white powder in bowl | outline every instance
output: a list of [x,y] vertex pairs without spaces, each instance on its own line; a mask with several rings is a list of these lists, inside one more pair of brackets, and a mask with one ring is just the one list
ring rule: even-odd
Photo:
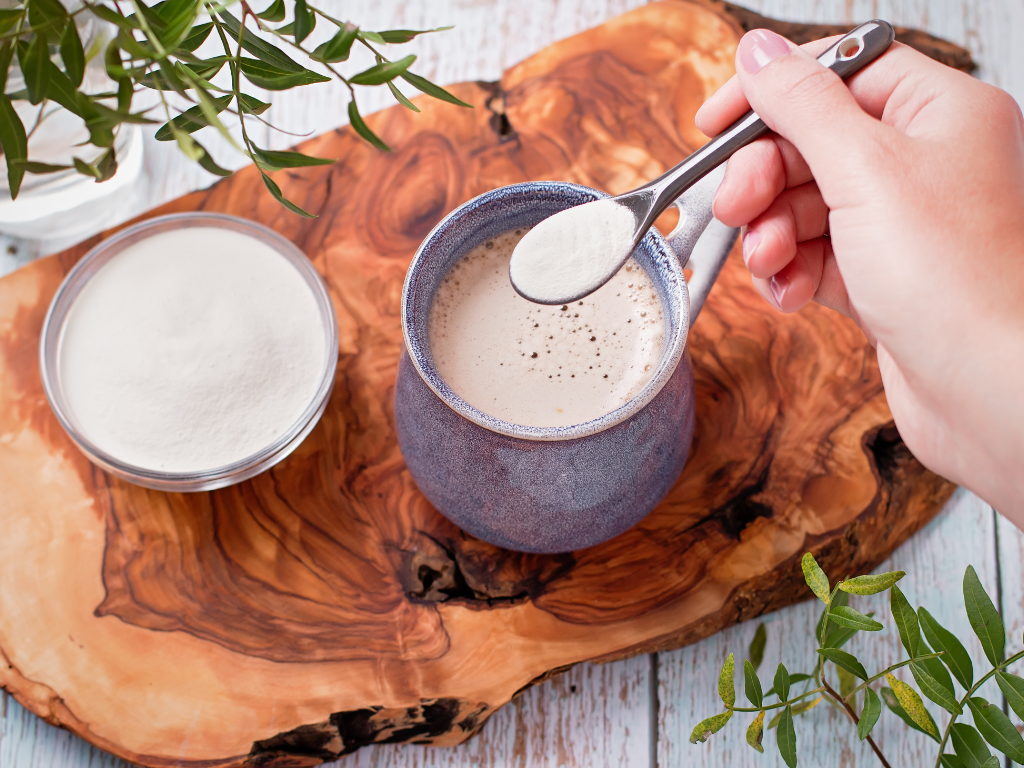
[[586,296],[601,286],[618,270],[633,250],[633,235],[636,224],[635,216],[627,207],[606,198],[562,211],[540,222],[517,245],[512,256],[509,272],[511,281],[519,293],[529,300],[545,304],[559,304]]
[[59,354],[59,378],[75,421],[91,443],[123,462],[149,470],[184,472],[214,469],[245,459],[270,445],[296,423],[316,395],[324,363],[326,336],[315,296],[296,268],[272,247],[252,237],[214,226],[169,230],[132,244],[97,271],[76,299],[68,315]]

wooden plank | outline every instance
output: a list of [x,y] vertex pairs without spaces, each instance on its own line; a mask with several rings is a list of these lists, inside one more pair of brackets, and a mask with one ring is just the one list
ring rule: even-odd
[[426,749],[416,746],[382,745],[362,750],[336,764],[340,768],[445,768],[459,766],[490,766],[516,768],[540,768],[557,765],[567,768],[606,766],[610,768],[648,768],[652,763],[650,656],[642,656],[604,665],[579,665],[523,693],[491,718],[480,735],[458,747]]
[[[659,733],[658,766],[719,766],[723,768],[746,766],[784,766],[775,746],[774,733],[765,736],[765,757],[759,759],[745,743],[744,735],[749,716],[742,717],[741,725],[732,723],[704,744],[692,745],[687,741],[694,724],[718,710],[717,673],[728,652],[734,652],[739,666],[759,621],[753,620],[728,629],[696,645],[676,651],[660,653],[658,665]],[[967,564],[973,564],[986,588],[995,597],[994,520],[991,508],[968,491],[959,490],[940,515],[893,554],[877,571],[902,570],[908,572],[900,586],[914,606],[924,604],[940,622],[971,642],[965,643],[978,669],[984,656],[963,612],[962,576]],[[796,719],[799,758],[802,765],[874,765],[876,759],[866,744],[859,742],[848,720],[830,707],[821,705]],[[791,672],[805,671],[814,655],[813,632],[822,608],[817,601],[795,605],[763,618],[769,636],[760,676],[767,691],[776,663],[783,662]],[[875,611],[887,629],[875,636],[857,636],[845,648],[859,658],[871,674],[904,657],[886,600],[876,596],[852,599],[859,611]],[[884,712],[874,732],[881,748],[893,765],[928,765],[935,755],[935,743],[908,728],[890,713]],[[999,701],[1000,694],[995,685],[987,684],[979,695]],[[937,706],[928,705],[941,728],[946,723]]]

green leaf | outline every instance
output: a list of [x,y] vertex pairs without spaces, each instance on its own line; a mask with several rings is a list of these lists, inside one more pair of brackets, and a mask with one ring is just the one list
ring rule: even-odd
[[826,606],[830,604],[830,594],[831,590],[827,576],[820,567],[811,553],[807,552],[802,556],[801,565],[806,583],[812,591]]
[[381,62],[351,77],[350,82],[355,85],[374,86],[382,84],[391,80],[405,72],[416,59],[416,55],[410,55],[394,62]]
[[957,756],[966,768],[979,768],[993,755],[979,732],[972,726],[962,723],[954,723],[950,730],[950,740]]
[[[813,675],[802,673],[794,673],[789,675],[789,682],[791,686],[803,681],[813,679]],[[775,694],[774,685],[769,691],[764,694],[765,697],[770,696]]]
[[874,631],[881,631],[884,627],[882,624],[863,614],[847,606],[834,606],[829,614],[829,619],[833,622],[842,626],[857,630]]
[[719,695],[727,707],[732,707],[735,703],[734,664],[734,658],[732,653],[729,654],[721,669],[719,677],[718,686]]
[[973,685],[973,665],[970,657],[963,645],[953,634],[940,625],[928,611],[922,607],[918,612],[922,630],[932,648],[943,653],[940,659],[949,669],[957,680],[966,691]]
[[6,92],[6,85],[11,63],[14,55],[14,47],[12,41],[8,39],[3,41],[0,45],[0,93]]
[[[839,606],[847,606],[849,599],[849,594],[841,591],[836,593],[830,605],[825,606],[821,613],[817,624],[815,636],[823,646],[832,646],[831,638],[841,630],[827,621],[827,617],[830,609]],[[851,634],[857,630],[851,630]]]
[[421,110],[413,103],[396,87],[392,81],[388,81],[387,86],[398,103],[415,112],[420,112]]
[[197,161],[202,168],[215,175],[225,177],[232,175],[232,171],[220,167],[205,148],[193,139],[193,144],[202,154],[199,156]]
[[352,45],[357,37],[358,27],[349,23],[342,28],[328,41],[316,47],[310,56],[314,59],[326,63],[337,63],[346,61],[350,55]]
[[962,714],[962,709],[956,699],[951,685],[947,687],[934,677],[919,663],[910,663],[911,672],[923,694],[936,703],[951,713],[958,715]]
[[763,702],[763,697],[762,688],[754,667],[749,660],[744,660],[744,691],[746,697],[754,707],[761,707]]
[[784,665],[780,663],[777,668],[774,678],[774,690],[778,696],[780,702],[787,701],[789,698],[791,681],[788,671]]
[[[851,694],[857,687],[857,680],[854,675],[842,667],[836,666],[836,672],[839,680],[840,690],[840,694],[844,699]],[[855,706],[855,699],[853,703]]]
[[360,39],[366,40],[383,44],[385,41],[379,33],[366,30],[360,30],[357,34]]
[[436,85],[425,78],[406,71],[402,76],[403,81],[404,80],[420,91],[439,100],[454,104],[458,106],[473,108],[473,105],[467,103],[456,97],[444,89]]
[[241,70],[248,80],[256,86],[271,90],[285,90],[294,87],[316,83],[329,82],[330,78],[308,70],[293,72],[280,69],[261,61],[250,59],[242,57],[239,64]]
[[[200,105],[196,105],[176,116],[171,121],[177,129],[190,134],[203,128],[210,124]],[[164,123],[155,135],[157,141],[170,141],[175,139],[170,123]],[[221,112],[228,107],[234,96],[230,94],[213,100],[217,111]]]
[[859,595],[870,595],[885,591],[905,576],[905,571],[896,571],[875,575],[863,575],[840,582],[839,589],[848,593]]
[[729,720],[734,712],[730,710],[707,718],[699,723],[693,730],[690,737],[690,744],[704,742],[713,734],[719,731]]
[[985,591],[973,567],[969,565],[964,576],[963,587],[966,609],[970,623],[982,646],[987,658],[994,667],[1003,660],[1005,645],[1005,629],[998,611]]
[[446,26],[428,30],[390,30],[382,31],[378,33],[380,37],[385,43],[396,44],[406,43],[419,35],[429,33],[449,30],[453,28],[452,26]]
[[859,678],[866,681],[868,679],[868,675],[862,664],[852,655],[847,652],[837,649],[826,648],[816,650],[820,655]]
[[90,12],[103,20],[116,25],[121,29],[131,31],[139,28],[138,20],[133,19],[129,19],[114,9],[100,3],[96,3],[90,6]]
[[886,679],[891,687],[892,691],[903,710],[917,726],[921,730],[936,740],[940,739],[937,726],[925,707],[920,697],[912,687],[896,678],[890,674],[886,674]]
[[38,35],[42,30],[51,31],[56,29],[55,36],[60,36],[65,22],[68,17],[67,9],[57,0],[31,0],[27,3],[29,11],[29,22]]
[[60,43],[60,52],[65,71],[74,86],[78,88],[83,82],[85,66],[85,54],[75,23],[68,23]]
[[273,0],[272,4],[262,12],[257,14],[258,18],[266,21],[275,22],[280,22],[285,18],[286,12],[285,6],[283,0]]
[[117,168],[116,154],[114,148],[110,147],[95,161],[89,165],[77,157],[73,158],[74,166],[79,173],[94,178],[98,184],[107,181],[115,175]]
[[879,698],[870,687],[865,687],[865,699],[857,729],[858,737],[862,741],[869,735],[879,718],[881,710],[881,704]]
[[911,658],[917,657],[920,634],[917,615],[899,587],[894,584],[891,588],[890,595],[890,608],[896,624],[902,644]]
[[[820,696],[812,700],[805,700],[790,706],[792,706],[792,714],[796,716],[800,715],[812,709],[817,706],[823,701],[823,697]],[[776,728],[781,720],[785,710],[780,708],[768,724],[767,730],[771,730]]]
[[1020,764],[1024,764],[1024,740],[1000,707],[979,697],[973,697],[967,700],[974,718],[975,725],[989,745],[1006,755],[1012,760]]
[[[836,648],[842,648],[859,630],[852,628],[835,626],[830,623],[830,629],[823,647]],[[874,617],[874,612],[870,612],[865,615],[869,618]]]
[[253,159],[262,170],[268,172],[273,172],[289,168],[329,165],[337,161],[332,159],[320,158],[308,156],[298,152],[290,151],[279,151],[263,150],[252,144]]
[[348,108],[350,123],[353,128],[360,136],[379,149],[386,151],[391,151],[390,147],[367,127],[360,115],[355,101],[354,100],[349,103]]
[[787,706],[784,710],[778,726],[777,735],[777,743],[779,751],[783,759],[789,768],[796,768],[797,763],[796,746],[796,739],[793,721],[793,714],[791,706]]
[[174,50],[192,34],[192,27],[197,18],[200,9],[198,0],[169,0],[160,4],[159,8],[154,7],[163,23],[163,28],[157,33],[162,45],[165,49]]
[[965,768],[964,763],[955,754],[945,753],[940,756],[940,764],[942,768]]
[[73,166],[65,165],[53,165],[44,163],[25,160],[13,160],[12,162],[27,172],[37,174],[46,174],[59,172],[73,168]]
[[48,45],[45,33],[41,32],[34,36],[28,46],[21,40],[17,45],[17,51],[28,94],[28,99],[32,105],[39,105],[46,97],[49,84],[50,64]]
[[[292,202],[284,198],[279,186],[265,173],[261,171],[262,178],[266,187],[277,200],[289,210],[301,216],[308,218],[317,218],[316,214],[311,214]],[[732,715],[731,711],[727,714]]]
[[316,22],[315,14],[308,9],[306,0],[295,0],[294,13],[294,36],[296,44],[300,44],[309,34],[314,29]]
[[1024,721],[1024,685],[1024,679],[1010,673],[1001,670],[996,673],[996,681],[1000,689],[1003,693],[1010,708]]
[[270,108],[271,104],[262,102],[254,97],[243,93],[239,93],[238,98],[241,103],[242,112],[246,114],[260,115]]
[[766,644],[766,630],[765,625],[762,621],[758,626],[748,649],[748,656],[756,672],[763,660],[764,652]]
[[[117,102],[118,110],[123,113],[127,113],[130,109],[131,104],[134,93],[131,80],[127,78],[118,81]],[[51,98],[53,93],[54,79],[51,72]],[[155,121],[146,121],[150,123]]]
[[[930,659],[923,659],[915,663],[919,664],[922,667],[946,689],[955,697],[955,690],[953,685],[953,681],[946,667],[936,658]],[[924,638],[921,638],[919,642],[919,655],[922,656],[932,653],[931,649]]]
[[177,49],[192,52],[198,49],[201,44],[208,38],[214,25],[212,21],[194,26],[189,32],[187,36],[178,44]]
[[[251,30],[246,30],[242,38],[242,48],[264,63],[284,72],[299,73],[307,71],[276,47],[264,41]],[[227,11],[221,11],[220,15],[225,25],[229,30],[234,41],[237,42],[242,31],[241,23]]]
[[21,8],[9,8],[5,9],[0,9],[0,34],[3,34],[13,29],[21,17],[23,12]]
[[27,159],[27,139],[24,127],[8,96],[0,92],[0,144],[7,162],[8,183],[12,199],[16,199],[24,176],[25,170],[12,161]]
[[993,756],[989,758],[982,764],[982,768],[1001,768],[1001,764],[997,756]]
[[748,727],[746,734],[746,740],[747,744],[760,753],[764,751],[762,746],[763,730],[765,711],[762,709]]

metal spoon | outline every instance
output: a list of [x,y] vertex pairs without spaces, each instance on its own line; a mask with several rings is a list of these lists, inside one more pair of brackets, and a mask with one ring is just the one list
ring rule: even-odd
[[[513,254],[510,274],[514,288],[525,298],[536,303],[554,305],[575,301],[591,293],[609,280],[620,269],[660,214],[687,190],[723,163],[739,149],[769,131],[768,126],[751,110],[731,126],[662,176],[630,192],[606,199],[625,207],[632,213],[636,223],[631,243],[619,261],[610,263],[607,273],[595,283],[592,276],[585,285],[572,285],[572,279],[564,287],[564,296],[540,295],[540,285],[526,285],[521,267],[517,283],[516,254]],[[855,28],[817,58],[820,63],[844,79],[855,73],[887,51],[894,39],[894,29],[886,21],[876,19]],[[551,218],[562,216],[576,209],[568,209]],[[707,222],[692,222],[703,230]]]

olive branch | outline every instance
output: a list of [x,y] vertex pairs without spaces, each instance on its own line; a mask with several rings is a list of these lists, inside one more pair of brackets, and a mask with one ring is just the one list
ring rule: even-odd
[[[248,84],[271,92],[331,81],[328,77],[301,64],[278,47],[283,45],[325,69],[349,89],[349,122],[358,135],[380,150],[391,150],[365,123],[357,106],[356,87],[386,86],[399,104],[415,112],[421,111],[394,83],[398,79],[434,98],[464,107],[472,106],[409,69],[417,59],[413,54],[393,61],[385,55],[384,46],[405,43],[422,34],[450,29],[370,31],[332,17],[306,0],[291,1],[292,22],[278,26],[286,17],[285,0],[275,0],[264,10],[256,13],[246,0],[163,0],[148,6],[144,0],[80,0],[82,5],[70,11],[58,0],[18,0],[12,8],[0,9],[0,136],[12,199],[17,198],[25,173],[44,174],[74,171],[104,183],[117,172],[116,137],[124,124],[159,124],[156,139],[176,142],[183,153],[213,175],[230,175],[191,134],[210,125],[256,164],[267,190],[284,206],[303,217],[313,215],[285,198],[270,174],[284,169],[331,164],[333,159],[313,157],[294,151],[274,151],[259,147],[248,134],[247,121],[258,121],[274,128],[263,116],[272,105],[245,93]],[[49,102],[78,116],[89,132],[88,143],[102,151],[93,161],[73,157],[73,165],[53,165],[32,161],[28,156],[28,138],[43,119]],[[84,49],[76,20],[87,13],[113,26],[115,31],[108,43]],[[89,94],[82,90],[87,61],[100,54],[113,89]],[[339,69],[357,44],[373,54],[375,65],[347,77]],[[12,104],[22,99],[40,108],[35,124],[29,132]],[[330,25],[334,35],[315,49],[303,44],[318,23]],[[133,111],[133,97],[143,89],[155,92],[160,100],[157,106]],[[196,52],[210,38],[220,42],[220,54],[203,58]],[[7,93],[9,74],[15,66],[21,71],[25,87]],[[225,126],[224,114],[231,114],[240,128],[241,145]],[[231,86],[214,84],[213,78],[226,69]],[[171,91],[187,104],[182,108],[166,97]]]
[[[870,735],[881,714],[883,704],[911,728],[923,733],[938,744],[935,768],[998,768],[1002,763],[989,747],[1024,765],[1024,738],[1001,707],[973,694],[993,676],[1012,711],[1024,721],[1024,679],[1008,672],[1006,667],[1024,657],[1024,650],[1006,658],[1004,622],[971,565],[965,572],[963,587],[966,614],[992,668],[975,681],[973,663],[962,642],[922,607],[915,611],[896,583],[906,574],[901,571],[845,579],[831,588],[827,577],[809,552],[802,557],[802,570],[808,587],[825,606],[815,632],[818,645],[812,673],[791,674],[782,663],[778,665],[771,689],[764,694],[757,670],[762,662],[766,639],[764,623],[758,626],[743,665],[744,693],[752,707],[736,707],[734,655],[730,652],[719,674],[718,690],[726,710],[703,720],[692,731],[690,743],[703,742],[726,725],[737,712],[756,713],[746,732],[746,742],[761,753],[764,730],[777,729],[776,741],[781,756],[789,768],[797,767],[797,747],[794,718],[825,701],[849,718],[861,740],[866,740],[883,766],[891,766]],[[873,613],[863,614],[848,605],[849,595],[871,595],[889,591],[891,614],[908,657],[871,676],[856,657],[841,648],[858,632],[883,630]],[[950,721],[941,733],[920,694],[949,712]],[[919,690],[892,675],[900,667],[908,667]],[[826,670],[834,670],[839,682],[838,692],[827,680]],[[973,716],[975,726],[956,721],[969,709]],[[876,692],[871,685],[884,679],[886,684]],[[953,680],[965,691],[958,699]],[[802,684],[804,689],[794,695],[794,686]],[[766,727],[764,721],[768,712],[774,712]],[[773,695],[778,702],[765,703]]]

